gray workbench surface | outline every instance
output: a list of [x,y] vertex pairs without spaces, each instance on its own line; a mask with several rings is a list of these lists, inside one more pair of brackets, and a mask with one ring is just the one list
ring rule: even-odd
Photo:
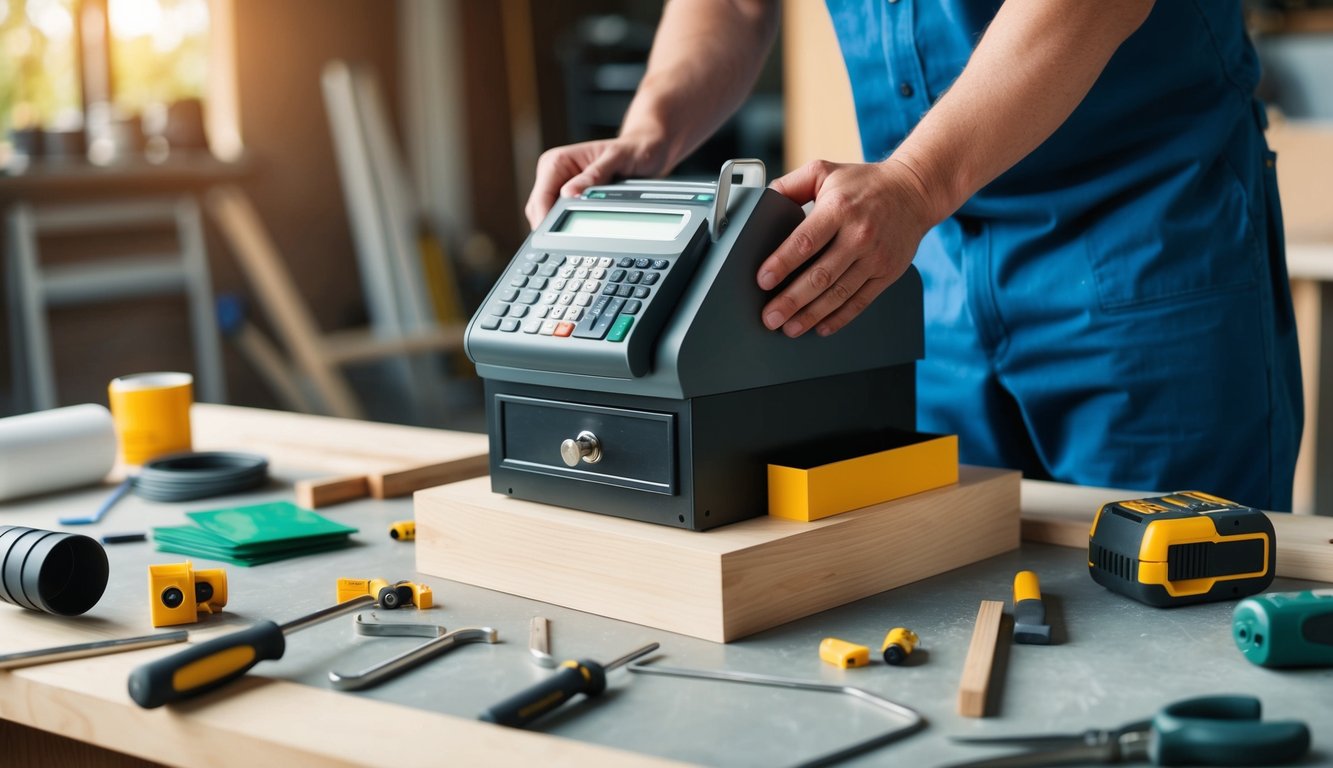
[[[192,627],[230,625],[261,618],[283,621],[333,603],[336,577],[418,578],[432,585],[439,608],[378,613],[379,618],[498,629],[502,645],[466,645],[374,690],[354,694],[472,719],[487,706],[551,673],[532,664],[527,649],[529,619],[538,615],[550,618],[552,649],[557,658],[586,657],[605,662],[651,640],[660,642],[662,664],[766,673],[861,687],[919,710],[930,723],[924,731],[847,764],[933,766],[996,753],[949,744],[948,736],[1078,730],[1139,719],[1173,699],[1221,692],[1258,694],[1269,718],[1303,718],[1311,725],[1315,748],[1305,765],[1333,764],[1333,670],[1269,671],[1245,662],[1229,637],[1231,603],[1157,611],[1112,594],[1091,582],[1080,550],[1029,544],[1011,553],[722,645],[415,574],[414,545],[388,539],[387,523],[411,516],[411,501],[358,501],[322,510],[328,517],[360,528],[355,548],[247,569],[227,565],[231,598],[225,612]],[[617,672],[601,700],[575,702],[542,722],[541,729],[558,736],[709,765],[772,766],[797,762],[894,726],[891,716],[844,696]],[[992,717],[971,720],[955,715],[957,685],[980,599],[1011,600],[1012,576],[1025,567],[1039,573],[1059,646],[1014,646],[1002,639]],[[254,673],[325,687],[329,669],[352,673],[423,641],[418,638],[357,638],[350,619],[341,619],[290,636],[286,658],[258,666]],[[107,593],[88,617],[114,619],[149,631],[145,585],[147,564],[183,560],[142,543],[107,547],[113,571]],[[276,482],[263,492],[194,504],[164,505],[127,497],[100,525],[66,529],[94,535],[186,522],[181,513],[292,497],[288,485]],[[817,647],[822,637],[833,636],[878,648],[887,629],[906,625],[920,635],[923,644],[906,666],[839,670],[818,660]],[[58,529],[54,519],[83,504],[92,509],[106,491],[93,489],[0,506],[0,523]],[[1278,579],[1274,590],[1311,589],[1312,583]],[[439,744],[444,765],[450,745]],[[217,565],[199,558],[198,568]]]

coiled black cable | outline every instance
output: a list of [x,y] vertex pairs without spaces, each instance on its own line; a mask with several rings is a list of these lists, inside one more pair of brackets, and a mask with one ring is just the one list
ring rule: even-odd
[[173,455],[150,460],[144,464],[134,481],[134,493],[144,499],[161,502],[181,502],[241,492],[263,485],[268,480],[268,463],[265,457],[254,454],[235,452],[200,452]]

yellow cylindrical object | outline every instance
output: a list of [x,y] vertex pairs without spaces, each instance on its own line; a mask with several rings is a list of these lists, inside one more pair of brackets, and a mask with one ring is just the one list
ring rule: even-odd
[[113,379],[108,386],[108,396],[122,458],[128,464],[136,466],[159,456],[190,451],[192,447],[190,408],[193,400],[191,375],[187,373],[155,372],[129,375]]
[[842,668],[865,666],[869,664],[869,648],[836,638],[829,637],[824,639],[820,642],[819,653],[821,660]]
[[919,642],[919,638],[916,633],[909,629],[901,627],[895,627],[886,634],[881,650],[886,663],[893,665],[901,664],[912,652]]
[[1013,600],[1015,605],[1024,600],[1034,599],[1039,600],[1041,597],[1039,580],[1035,572],[1028,570],[1017,572],[1014,581],[1014,595]]
[[390,538],[400,541],[414,541],[416,536],[415,524],[414,520],[404,520],[391,523],[389,530]]

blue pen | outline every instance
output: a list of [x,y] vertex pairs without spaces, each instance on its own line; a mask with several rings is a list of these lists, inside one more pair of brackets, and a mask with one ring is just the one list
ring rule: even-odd
[[65,517],[58,520],[60,525],[81,525],[94,524],[101,521],[106,514],[133,488],[136,476],[127,476],[102,503],[93,514],[82,517]]

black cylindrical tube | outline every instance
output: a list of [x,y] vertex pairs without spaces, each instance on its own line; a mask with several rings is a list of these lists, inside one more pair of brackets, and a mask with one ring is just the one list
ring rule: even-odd
[[91,609],[100,599],[107,585],[109,568],[105,551],[99,543],[87,536],[20,527],[0,526],[0,600],[33,610],[68,616],[79,615]]

